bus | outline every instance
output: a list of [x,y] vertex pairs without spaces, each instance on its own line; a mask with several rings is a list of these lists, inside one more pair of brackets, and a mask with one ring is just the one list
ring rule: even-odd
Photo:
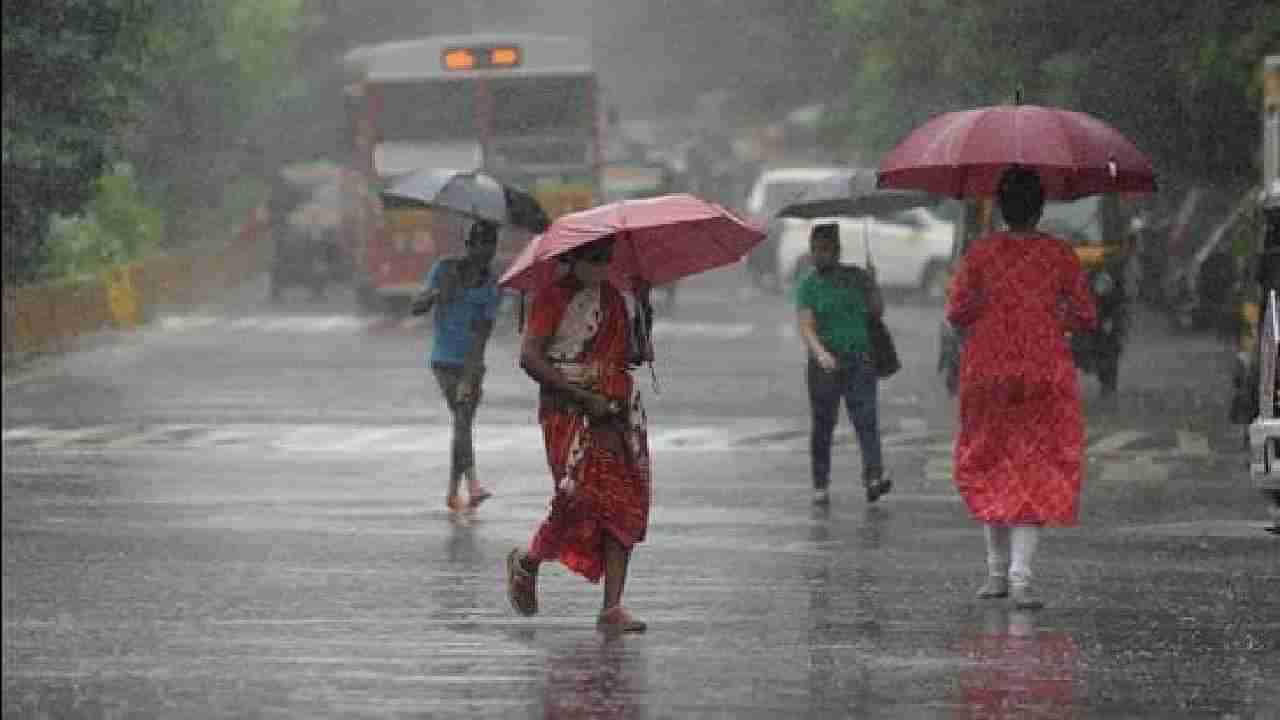
[[[527,34],[471,34],[426,37],[354,48],[342,58],[348,80],[344,88],[351,155],[344,178],[344,232],[354,262],[357,298],[365,309],[402,308],[420,288],[423,276],[437,257],[461,251],[464,221],[441,210],[383,208],[377,192],[398,176],[421,168],[480,169],[531,192],[551,218],[596,205],[600,195],[602,102],[589,44],[581,38]],[[499,263],[513,259],[529,235],[512,227],[500,231]]]

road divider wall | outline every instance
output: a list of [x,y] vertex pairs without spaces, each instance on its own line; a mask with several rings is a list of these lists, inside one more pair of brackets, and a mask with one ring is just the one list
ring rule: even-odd
[[5,355],[70,350],[83,336],[104,331],[132,329],[154,317],[159,310],[188,308],[210,301],[229,290],[235,289],[267,269],[271,253],[265,208],[255,208],[221,249],[154,256],[108,268],[95,277],[3,289],[3,351]]

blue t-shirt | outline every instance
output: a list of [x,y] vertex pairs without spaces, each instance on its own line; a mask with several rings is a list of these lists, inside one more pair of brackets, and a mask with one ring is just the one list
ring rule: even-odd
[[[482,319],[492,321],[496,318],[500,303],[500,295],[495,274],[491,272],[485,282],[476,288],[461,288],[450,302],[437,302],[434,311],[434,340],[429,362],[456,365],[463,365],[473,342],[475,320]],[[447,265],[455,265],[451,270],[456,271],[457,258],[445,258],[436,262],[429,271],[426,281],[427,289],[440,289]]]

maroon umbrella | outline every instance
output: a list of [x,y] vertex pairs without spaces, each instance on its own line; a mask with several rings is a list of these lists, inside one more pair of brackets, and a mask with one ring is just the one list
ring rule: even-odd
[[764,230],[739,218],[721,206],[687,194],[671,194],[651,198],[624,200],[561,216],[543,233],[534,237],[512,263],[500,280],[501,286],[533,292],[555,280],[558,256],[607,235],[616,234],[618,239],[610,266],[611,281],[620,289],[631,289],[639,279],[653,287],[739,260],[765,237]]
[[914,130],[882,160],[878,175],[878,187],[916,189],[956,197],[994,196],[1001,173],[1011,165],[1023,165],[1039,172],[1049,200],[1070,200],[1093,194],[1153,192],[1156,186],[1151,162],[1130,141],[1105,122],[1084,113],[1031,105],[1004,105],[941,114]]

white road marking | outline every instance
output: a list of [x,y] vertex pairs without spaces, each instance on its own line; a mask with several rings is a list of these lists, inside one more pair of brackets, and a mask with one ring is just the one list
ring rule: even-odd
[[898,424],[900,429],[905,433],[927,434],[928,430],[927,423],[923,418],[913,418],[909,417],[899,419]]
[[659,320],[654,323],[653,330],[653,336],[655,340],[660,340],[674,338],[695,338],[725,340],[740,339],[751,335],[755,330],[756,326],[752,323],[701,323],[679,322],[664,320]]
[[949,456],[930,456],[926,462],[924,473],[926,480],[933,482],[951,482],[954,471],[953,459]]
[[1111,460],[1101,465],[1101,473],[1097,481],[1106,484],[1135,484],[1157,486],[1163,486],[1168,482],[1170,475],[1170,469],[1167,465],[1155,463],[1149,456],[1140,455],[1132,459],[1122,461]]
[[1197,457],[1208,457],[1211,453],[1208,438],[1202,434],[1184,430],[1179,430],[1176,432],[1179,452],[1183,455]]
[[1147,433],[1131,430],[1120,430],[1104,437],[1089,446],[1087,453],[1092,454],[1115,452],[1131,444],[1147,437]]

